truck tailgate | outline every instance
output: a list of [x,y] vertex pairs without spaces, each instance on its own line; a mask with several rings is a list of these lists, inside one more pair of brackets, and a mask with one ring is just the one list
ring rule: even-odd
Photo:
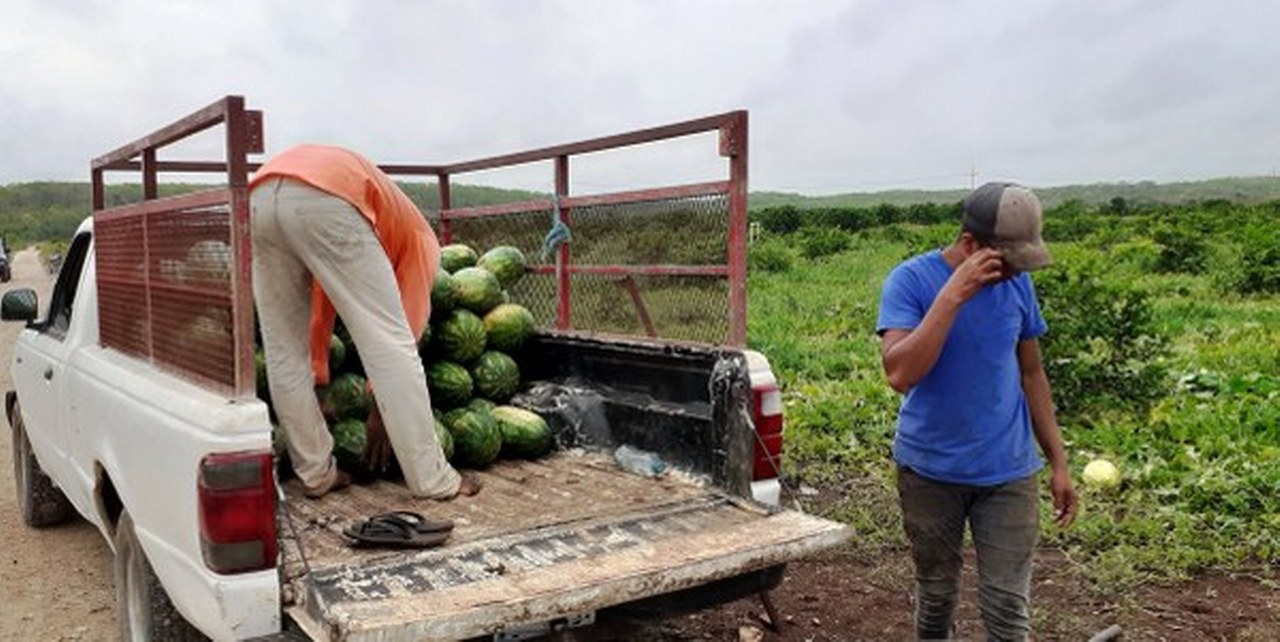
[[[606,455],[568,450],[535,462],[501,461],[479,474],[486,487],[477,496],[444,503],[412,498],[402,485],[381,481],[314,500],[305,500],[289,482],[288,513],[298,536],[284,526],[284,580],[293,584],[295,599],[289,613],[313,638],[333,640],[403,640],[468,638],[599,609],[773,566],[834,545],[848,539],[847,526],[793,511],[770,511],[749,502],[733,498],[676,471],[655,480],[620,471]],[[402,551],[350,548],[340,533],[351,522],[393,509],[417,510],[429,516],[456,521],[451,539],[439,548]]]

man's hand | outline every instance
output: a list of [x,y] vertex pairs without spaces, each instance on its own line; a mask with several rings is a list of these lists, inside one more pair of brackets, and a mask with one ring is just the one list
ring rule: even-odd
[[998,281],[1004,276],[1004,264],[1002,256],[997,249],[984,247],[976,250],[957,267],[943,289],[943,293],[954,298],[957,305],[970,299],[985,285]]
[[385,471],[390,464],[394,455],[392,446],[387,435],[377,404],[373,403],[372,408],[366,422],[366,445],[363,458],[366,466],[373,471]]
[[1069,471],[1064,467],[1054,469],[1051,478],[1050,487],[1054,508],[1054,518],[1059,527],[1065,528],[1071,525],[1076,517],[1079,506],[1077,494],[1072,485]]

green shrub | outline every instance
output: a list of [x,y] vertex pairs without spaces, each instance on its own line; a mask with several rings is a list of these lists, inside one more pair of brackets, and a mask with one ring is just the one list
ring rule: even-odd
[[852,240],[852,236],[843,230],[824,227],[809,226],[801,229],[798,233],[801,252],[806,259],[814,259],[836,254],[850,247]]
[[1073,266],[1052,268],[1038,275],[1036,281],[1044,314],[1050,330],[1041,340],[1045,364],[1059,412],[1068,416],[1112,406],[1142,413],[1167,392],[1167,370],[1161,359],[1167,354],[1168,340],[1157,330],[1148,294],[1114,278],[1104,278],[1103,268],[1092,261]]
[[1280,233],[1276,232],[1275,224],[1256,222],[1240,231],[1239,242],[1216,279],[1223,290],[1241,294],[1271,294],[1280,293]]
[[794,253],[784,241],[771,239],[759,241],[750,246],[748,256],[748,269],[769,272],[785,272],[791,270],[794,260]]
[[1177,223],[1163,223],[1156,228],[1153,237],[1160,250],[1156,265],[1158,271],[1168,273],[1176,273],[1199,274],[1204,272],[1209,254],[1208,246],[1204,240],[1204,233],[1190,226],[1187,221]]

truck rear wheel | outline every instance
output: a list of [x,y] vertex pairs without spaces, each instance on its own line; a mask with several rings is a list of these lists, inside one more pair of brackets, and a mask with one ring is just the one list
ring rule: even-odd
[[185,620],[175,607],[157,578],[138,541],[131,518],[127,511],[121,514],[116,530],[114,571],[117,600],[117,616],[122,640],[191,642],[206,641],[206,637]]
[[20,407],[16,403],[11,413],[12,439],[12,451],[16,494],[20,511],[25,525],[38,528],[55,525],[67,521],[73,514],[73,507],[63,493],[40,467],[26,434]]

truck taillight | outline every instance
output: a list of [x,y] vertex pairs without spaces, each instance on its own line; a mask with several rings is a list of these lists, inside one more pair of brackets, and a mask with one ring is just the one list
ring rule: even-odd
[[773,479],[780,476],[781,456],[783,440],[783,407],[781,393],[775,384],[753,387],[753,417],[757,438],[755,449],[753,467],[753,480]]
[[276,494],[272,458],[269,453],[232,453],[208,455],[201,461],[198,487],[200,528],[202,551],[206,566],[214,572],[225,574],[241,573],[276,567],[278,547],[276,535],[275,500]]

